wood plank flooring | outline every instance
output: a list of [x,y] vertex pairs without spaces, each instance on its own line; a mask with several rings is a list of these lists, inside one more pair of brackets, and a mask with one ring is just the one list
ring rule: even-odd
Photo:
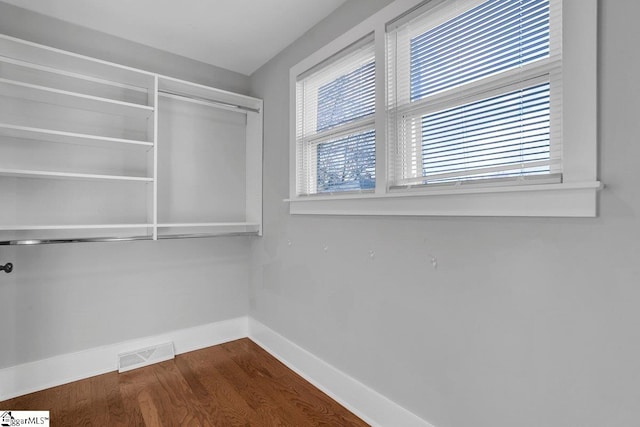
[[180,355],[173,360],[156,364],[121,374],[113,372],[23,396],[0,403],[0,408],[16,410],[50,410],[51,426],[149,426],[201,426],[205,427],[244,426],[285,426],[289,427],[322,426],[368,426],[363,421],[289,369],[249,339],[242,339],[228,343]]

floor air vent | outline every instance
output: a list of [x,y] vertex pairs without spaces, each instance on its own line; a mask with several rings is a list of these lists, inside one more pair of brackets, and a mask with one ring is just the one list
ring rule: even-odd
[[124,353],[118,354],[118,372],[122,373],[130,370],[150,365],[156,363],[172,359],[175,357],[173,343],[168,343]]

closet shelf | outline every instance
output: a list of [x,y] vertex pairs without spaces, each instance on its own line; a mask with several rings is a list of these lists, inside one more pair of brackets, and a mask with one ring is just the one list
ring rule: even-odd
[[202,233],[178,234],[172,234],[158,235],[158,240],[173,239],[200,238],[220,237],[243,236],[258,236],[260,232],[256,231],[237,231],[233,232],[227,231],[212,232]]
[[110,224],[101,224],[75,225],[8,225],[6,226],[0,225],[0,231],[20,231],[43,230],[87,230],[110,229],[123,229],[146,228],[153,227],[153,224],[144,223],[136,224],[117,224],[114,223]]
[[45,67],[54,68],[62,72],[121,83],[133,86],[144,87],[148,86],[149,81],[153,79],[154,74],[149,72],[67,51],[52,47],[39,44],[2,34],[0,38],[0,54],[5,57],[18,59],[23,62],[33,64],[37,67]]
[[120,88],[143,93],[147,93],[148,89],[142,86],[129,84],[107,79],[91,76],[75,72],[60,69],[48,66],[25,61],[0,55],[0,63],[4,63],[36,71],[57,75],[63,77],[90,82],[95,84]]
[[[0,246],[27,245],[60,244],[58,243],[80,243],[103,242],[118,242],[148,240],[153,240],[152,236],[126,236],[122,237],[106,237],[84,238],[66,238],[44,239],[30,239],[8,240],[0,241]],[[258,231],[248,232],[222,232],[202,233],[166,235],[158,236],[159,240],[198,238],[229,237],[236,236],[259,236]]]
[[165,76],[160,76],[158,90],[160,95],[164,96],[173,97],[178,96],[187,99],[191,97],[194,102],[208,102],[213,104],[226,105],[229,107],[235,107],[244,110],[259,113],[262,108],[262,101],[256,98],[206,86],[199,84]]
[[253,227],[258,228],[259,224],[255,223],[241,222],[186,222],[184,223],[159,223],[158,226],[160,228],[185,227],[217,227],[221,228],[226,227]]
[[97,111],[110,114],[125,115],[130,113],[139,114],[144,118],[148,118],[153,113],[154,108],[150,106],[121,101],[52,88],[8,79],[0,78],[0,93],[5,96],[52,104],[79,109]]
[[[0,188],[7,209],[0,209],[0,245],[31,245],[56,243],[175,239],[226,236],[262,236],[262,158],[263,100],[177,79],[18,39],[0,34],[0,105],[4,113],[0,120]],[[203,222],[188,222],[194,214]],[[242,116],[227,113],[219,108],[239,112]]]
[[[216,237],[221,236],[254,235],[259,235],[260,231],[260,225],[256,223],[244,222],[215,222],[199,223],[196,222],[192,223],[158,223],[158,239],[185,238]],[[194,232],[186,232],[190,229],[194,229],[199,230]],[[164,229],[171,229],[171,232]]]
[[106,175],[92,174],[76,173],[58,172],[34,170],[10,169],[0,168],[0,176],[24,178],[36,178],[57,179],[80,180],[111,181],[151,182],[153,182],[155,178],[145,177],[128,176]]
[[119,138],[107,137],[48,129],[0,123],[0,136],[4,136],[25,139],[29,139],[59,143],[68,143],[91,146],[107,147],[111,144],[120,148],[139,148],[143,147],[148,149],[153,147],[153,142],[135,140]]

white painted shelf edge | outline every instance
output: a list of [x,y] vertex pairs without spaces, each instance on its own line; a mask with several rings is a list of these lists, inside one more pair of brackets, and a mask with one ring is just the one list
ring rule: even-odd
[[167,76],[158,75],[159,79],[159,85],[158,89],[160,93],[166,90],[196,97],[196,98],[208,100],[212,102],[217,102],[234,104],[238,106],[260,111],[262,107],[262,100],[249,96],[203,85]]
[[34,170],[8,169],[0,168],[0,175],[3,176],[25,178],[42,178],[65,179],[88,180],[117,181],[148,182],[153,182],[155,178],[145,177],[109,175],[77,173],[58,172]]
[[20,231],[43,230],[86,230],[109,229],[122,229],[145,228],[149,228],[153,227],[153,224],[144,223],[134,224],[120,224],[114,223],[112,224],[98,224],[76,225],[16,225],[6,226],[0,225],[0,231]]
[[[158,231],[158,238],[187,238],[210,237],[223,236],[246,235],[260,235],[260,224],[248,222],[209,222],[205,223],[160,223],[157,225]],[[199,230],[192,232],[188,232],[188,230]],[[164,229],[172,229],[170,231]]]
[[[0,231],[36,230],[73,230],[106,229],[145,228],[154,227],[154,224],[150,223],[120,224],[115,223],[111,224],[61,225],[18,225],[6,226],[0,225]],[[238,222],[210,222],[206,223],[168,223],[156,224],[160,228],[183,228],[190,227],[225,228],[241,227],[254,228],[260,227],[258,223]]]
[[[41,102],[54,102],[57,104],[76,108],[100,111],[107,113],[118,114],[123,112],[123,110],[127,110],[143,114],[148,117],[153,111],[154,107],[146,105],[127,102],[80,93],[27,83],[15,80],[0,78],[0,88],[6,88],[2,92],[3,96],[24,95],[20,98],[34,100]],[[31,95],[29,97],[23,96],[27,94]]]
[[[257,235],[260,230],[260,225],[256,223],[242,222],[208,222],[206,223],[165,223],[155,225],[151,223],[120,224],[116,223],[110,224],[60,225],[0,225],[0,231],[48,231],[81,230],[119,229],[166,228],[206,228],[209,230],[196,233],[187,234],[172,232],[171,233],[163,232],[157,238],[176,238],[181,237],[186,238],[243,235]],[[71,240],[79,241],[83,240],[95,242],[96,238],[62,238],[60,239],[47,239],[46,242],[51,243],[57,241],[65,242]],[[15,242],[22,242],[22,240],[8,240],[0,243]],[[129,236],[133,239],[137,239],[150,236]],[[32,245],[35,240],[28,239],[23,242],[31,242]],[[123,236],[115,239],[127,239],[127,236]],[[104,239],[110,239],[106,237]]]
[[[159,90],[167,89],[180,91],[190,95],[205,97],[214,102],[234,102],[240,106],[258,109],[263,108],[261,99],[238,93],[228,91],[144,70],[134,68],[111,62],[31,42],[2,34],[0,34],[0,40],[25,46],[31,49],[41,49],[46,52],[83,61],[89,64],[94,64],[98,66],[133,74],[146,78],[158,77],[160,85]],[[33,63],[0,55],[0,62],[8,62],[32,68],[54,72],[72,77],[84,79],[101,83],[130,88],[137,88],[133,84],[123,84],[108,80],[94,77],[90,74],[58,70],[51,66]],[[140,88],[147,86],[141,85]]]
[[108,86],[123,88],[138,92],[146,92],[149,90],[145,87],[137,86],[96,77],[89,76],[84,74],[58,69],[50,66],[42,65],[0,55],[0,62],[15,65],[21,67],[67,77]]
[[[52,68],[52,64],[35,64],[34,58],[40,59],[40,52],[34,53],[36,51],[41,50],[49,55],[48,59],[51,60],[52,55],[57,57],[56,60],[60,60],[64,64],[74,61],[86,65],[89,69],[84,68],[82,73],[65,71],[71,74],[79,74],[91,77],[105,72],[105,70],[113,70],[109,77],[115,82],[121,80],[130,80],[122,76],[127,76],[130,78],[137,79],[141,82],[147,78],[151,78],[157,74],[111,62],[44,45],[2,34],[0,34],[0,42],[4,43],[13,44],[9,49],[19,46],[23,49],[29,50],[26,60],[22,62],[30,63],[29,59],[34,60],[34,68],[40,66]],[[129,83],[135,87],[139,84]],[[146,86],[140,83],[140,87]],[[102,79],[98,76],[98,80]]]
[[153,147],[153,142],[100,136],[40,128],[14,125],[4,123],[0,123],[0,135],[9,136],[26,139],[33,139],[52,142],[67,143],[73,143],[85,145],[93,145],[108,146],[108,144],[122,144],[126,146],[137,147]]
[[260,225],[256,223],[242,222],[210,222],[206,223],[159,223],[157,226],[161,228],[182,227],[239,227],[243,226],[250,227],[257,227]]

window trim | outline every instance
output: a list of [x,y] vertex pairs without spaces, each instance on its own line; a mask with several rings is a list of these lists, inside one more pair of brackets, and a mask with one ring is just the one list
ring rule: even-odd
[[[399,189],[388,187],[386,96],[386,30],[387,24],[423,5],[424,0],[397,0],[290,68],[290,198],[285,200],[290,206],[290,214],[369,215],[463,216],[492,216],[597,217],[597,191],[603,188],[597,177],[597,0],[562,0],[563,52],[563,182],[555,184],[477,185],[468,188],[458,185],[447,187]],[[296,196],[296,83],[298,76],[374,32],[376,71],[375,129],[376,133],[376,186],[375,191],[321,194]]]
[[[296,149],[297,162],[306,166],[296,171],[296,194],[303,196],[317,193],[319,181],[317,165],[319,146],[324,143],[354,136],[371,131],[375,131],[375,111],[350,119],[343,123],[334,124],[326,128],[317,130],[318,111],[313,110],[318,104],[321,88],[328,84],[333,84],[337,79],[342,77],[345,71],[356,67],[353,71],[357,71],[363,67],[370,65],[375,57],[373,32],[366,36],[336,54],[296,76],[296,136],[297,140]],[[373,95],[374,107],[376,98],[375,89],[375,61],[372,77],[371,71],[367,71],[367,95]],[[364,191],[362,190],[343,190],[339,192]],[[328,194],[324,189],[320,194]],[[359,84],[360,80],[356,79],[355,84]],[[338,63],[338,68],[333,67]]]

